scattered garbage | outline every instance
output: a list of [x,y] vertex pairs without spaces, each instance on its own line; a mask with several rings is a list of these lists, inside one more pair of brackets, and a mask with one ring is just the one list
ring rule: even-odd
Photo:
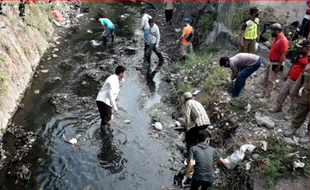
[[182,29],[179,28],[175,29],[175,32],[179,33],[181,30]]
[[35,90],[34,92],[35,94],[39,94],[40,92],[40,90]]
[[267,142],[265,141],[258,141],[261,143],[261,147],[265,152],[267,149]]
[[250,170],[251,166],[251,163],[250,165],[251,162],[247,162],[246,165],[246,170]]
[[68,141],[72,144],[76,144],[77,143],[77,139],[75,138],[73,138]]
[[130,120],[124,120],[125,125],[126,124],[130,124]]
[[275,126],[275,124],[269,117],[265,116],[261,117],[258,113],[257,111],[255,114],[255,117],[258,125],[263,126],[264,126],[269,129],[273,129]]
[[305,164],[304,163],[299,161],[299,160],[295,161],[293,163],[293,170],[297,169],[295,168],[301,167],[301,168],[305,166]]
[[251,109],[251,105],[248,103],[246,107],[246,112],[248,113]]
[[102,41],[100,41],[100,42],[95,40],[91,40],[91,45],[94,46],[98,46],[102,44]]
[[152,124],[155,128],[155,129],[159,130],[163,130],[161,129],[163,128],[161,123],[159,122],[154,123],[156,124]]
[[57,20],[57,22],[61,22],[63,20],[63,16],[62,15],[59,11],[55,10],[50,12]]
[[175,127],[181,127],[181,123],[179,121],[175,121]]
[[237,150],[230,156],[226,158],[229,162],[224,165],[229,169],[232,169],[236,167],[236,166],[240,164],[240,163],[243,159],[245,155],[244,153],[248,150],[248,151],[252,152],[256,147],[254,145],[250,144],[244,144],[246,145],[242,145],[239,150]]
[[94,33],[90,30],[87,30],[88,35],[89,34],[90,34]]

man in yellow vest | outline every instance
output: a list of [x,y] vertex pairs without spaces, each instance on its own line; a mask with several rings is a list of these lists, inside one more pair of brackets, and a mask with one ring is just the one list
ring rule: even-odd
[[259,27],[259,18],[257,18],[259,14],[259,10],[255,7],[251,7],[253,8],[250,8],[250,17],[242,22],[241,32],[240,37],[240,42],[239,46],[240,46],[239,52],[248,53],[254,53],[255,51],[255,43],[259,41],[260,32]]

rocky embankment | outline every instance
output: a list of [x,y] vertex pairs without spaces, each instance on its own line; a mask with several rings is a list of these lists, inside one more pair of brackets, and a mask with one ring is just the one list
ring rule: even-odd
[[[1,96],[0,103],[0,139],[2,139],[3,132],[5,131],[9,120],[18,107],[24,107],[18,103],[20,103],[24,93],[27,88],[42,55],[43,55],[47,48],[60,43],[57,40],[57,33],[63,29],[73,27],[79,24],[77,18],[84,10],[81,10],[81,2],[38,1],[31,7],[26,3],[11,1],[2,2],[2,7],[3,13],[0,17],[0,71],[1,81],[0,92]],[[58,10],[63,13],[63,21],[59,24],[56,20],[49,12],[53,10]],[[22,10],[22,5],[25,8]]]

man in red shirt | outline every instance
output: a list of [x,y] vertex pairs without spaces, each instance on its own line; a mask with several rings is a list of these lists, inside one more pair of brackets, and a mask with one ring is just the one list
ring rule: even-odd
[[274,37],[270,52],[269,53],[269,60],[266,67],[264,77],[264,83],[263,90],[261,94],[257,94],[256,97],[259,97],[261,102],[264,103],[268,102],[271,98],[271,94],[272,94],[274,88],[275,82],[278,76],[278,74],[283,68],[285,61],[286,54],[288,49],[289,43],[287,39],[282,31],[282,26],[278,23],[274,23],[276,24],[272,24],[270,28],[272,32],[272,37]]
[[[296,44],[296,46],[299,47],[299,55],[295,57],[289,71],[288,72],[285,76],[284,78],[285,82],[279,94],[276,102],[276,106],[269,110],[272,113],[281,111],[282,109],[283,104],[287,96],[290,95],[290,91],[294,85],[299,76],[303,71],[305,67],[309,64],[309,53],[308,55],[309,49],[309,41],[307,40],[303,40]],[[290,108],[291,114],[284,118],[288,120],[291,119],[293,115],[295,115],[298,100],[292,98],[294,97],[290,96],[291,101],[291,105]]]

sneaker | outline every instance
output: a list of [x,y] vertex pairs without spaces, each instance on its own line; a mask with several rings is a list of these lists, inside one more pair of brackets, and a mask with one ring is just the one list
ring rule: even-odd
[[257,94],[254,96],[258,98],[263,98],[265,96],[261,93]]
[[270,109],[269,110],[270,113],[274,113],[282,111],[282,108],[280,106],[276,106]]
[[283,133],[283,135],[287,137],[291,136],[295,134],[297,130],[298,129],[292,126],[290,126],[288,130]]
[[294,116],[294,114],[289,114],[291,115],[287,115],[283,118],[286,120],[291,120]]
[[308,132],[301,138],[300,138],[298,142],[302,144],[306,144],[309,143],[309,132]]
[[264,97],[266,98],[261,98],[259,99],[261,103],[266,103],[270,101],[271,99],[272,98],[268,98]]

